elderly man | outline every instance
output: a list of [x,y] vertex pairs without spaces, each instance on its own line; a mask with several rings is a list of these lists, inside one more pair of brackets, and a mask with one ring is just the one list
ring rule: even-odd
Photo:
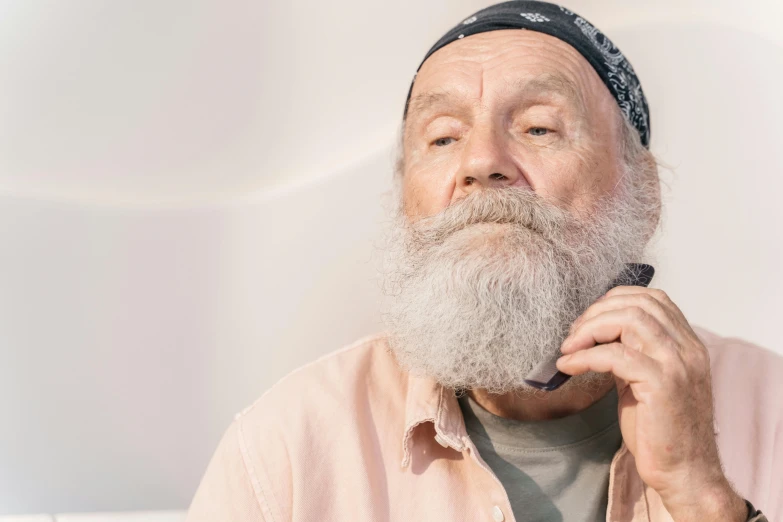
[[[783,360],[757,346],[692,326],[665,293],[627,276],[642,259],[660,218],[660,195],[656,161],[649,151],[650,124],[647,104],[634,70],[619,50],[589,22],[564,8],[544,2],[514,1],[491,6],[462,21],[431,48],[414,78],[406,108],[395,183],[396,225],[388,241],[386,331],[360,340],[288,375],[237,417],[222,439],[191,504],[188,521],[537,521],[754,521],[783,519],[783,416],[777,402],[782,392]],[[551,360],[550,376],[534,381]]]

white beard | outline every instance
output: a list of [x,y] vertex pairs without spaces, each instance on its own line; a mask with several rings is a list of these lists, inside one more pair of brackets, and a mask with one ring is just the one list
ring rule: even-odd
[[[528,373],[541,362],[557,353],[573,321],[607,289],[624,270],[626,262],[640,262],[648,236],[643,232],[650,226],[647,209],[630,192],[599,202],[589,218],[581,218],[541,198],[531,190],[514,187],[479,190],[458,201],[437,214],[411,223],[405,218],[398,186],[395,225],[388,238],[385,289],[391,298],[384,316],[391,348],[401,366],[412,374],[430,376],[445,386],[456,389],[484,389],[491,393],[515,392],[524,395],[535,391],[523,382]],[[607,375],[588,374],[571,379],[566,386],[589,388],[607,379]]]

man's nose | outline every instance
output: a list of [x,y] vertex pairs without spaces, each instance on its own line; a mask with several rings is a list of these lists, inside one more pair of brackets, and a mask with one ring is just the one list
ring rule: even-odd
[[464,149],[459,170],[457,174],[456,185],[463,193],[468,194],[476,190],[490,187],[494,188],[511,185],[530,186],[510,154],[507,146],[497,129],[488,127],[480,128],[475,126]]

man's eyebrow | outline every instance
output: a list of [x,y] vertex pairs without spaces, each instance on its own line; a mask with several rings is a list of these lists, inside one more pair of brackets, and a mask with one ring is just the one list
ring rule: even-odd
[[[562,96],[576,111],[578,117],[582,118],[586,117],[586,109],[583,99],[575,85],[569,80],[562,76],[554,74],[546,74],[530,79],[521,79],[511,83],[510,88],[520,99],[531,98],[537,95],[551,93]],[[461,96],[445,91],[432,91],[419,94],[410,99],[405,120],[439,104],[443,104]]]
[[444,103],[454,98],[458,98],[459,96],[453,93],[445,91],[431,91],[416,95],[409,100],[405,116],[405,120],[410,119],[412,115],[415,117],[420,113],[436,105]]
[[577,87],[569,80],[562,76],[554,74],[545,74],[528,81],[518,81],[515,86],[518,91],[523,95],[530,95],[550,93],[558,94],[570,102],[578,110],[583,114],[585,113],[585,107],[584,102]]

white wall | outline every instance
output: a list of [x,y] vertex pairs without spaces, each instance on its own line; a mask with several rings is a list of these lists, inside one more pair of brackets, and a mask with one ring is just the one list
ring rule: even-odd
[[186,506],[217,440],[234,414],[285,373],[323,353],[378,329],[373,234],[383,218],[379,204],[388,158],[381,153],[327,179],[291,191],[277,190],[251,203],[218,205],[176,210],[144,210],[7,199],[0,202],[0,239],[3,245],[0,310],[0,339],[3,361],[0,370],[0,409],[3,413],[3,428],[0,432],[0,505],[5,512],[152,509]]
[[660,1],[643,5],[615,0],[580,1],[568,4],[603,29],[631,60],[644,85],[652,113],[652,151],[671,168],[662,170],[666,208],[657,250],[657,275],[652,285],[666,289],[690,320],[724,335],[743,337],[783,354],[777,322],[783,310],[783,281],[775,275],[783,268],[783,210],[780,204],[783,187],[783,157],[780,152],[783,134],[780,122],[783,115],[783,37],[778,22],[783,14],[783,3],[757,0],[746,2],[740,7],[723,0]]
[[[445,29],[488,2],[366,4],[357,2],[133,2],[0,0],[0,513],[185,508],[220,434],[236,413],[292,368],[379,328],[373,242],[384,218],[380,195],[389,185],[392,142],[410,79],[425,51]],[[783,308],[781,208],[783,117],[783,38],[775,30],[783,8],[774,1],[747,1],[741,10],[726,1],[666,1],[650,6],[610,0],[565,2],[608,33],[631,60],[643,82],[652,110],[653,150],[669,165],[666,220],[658,245],[656,286],[666,289],[693,322],[723,334],[743,337],[783,353],[776,326]],[[368,15],[385,22],[372,26]]]

